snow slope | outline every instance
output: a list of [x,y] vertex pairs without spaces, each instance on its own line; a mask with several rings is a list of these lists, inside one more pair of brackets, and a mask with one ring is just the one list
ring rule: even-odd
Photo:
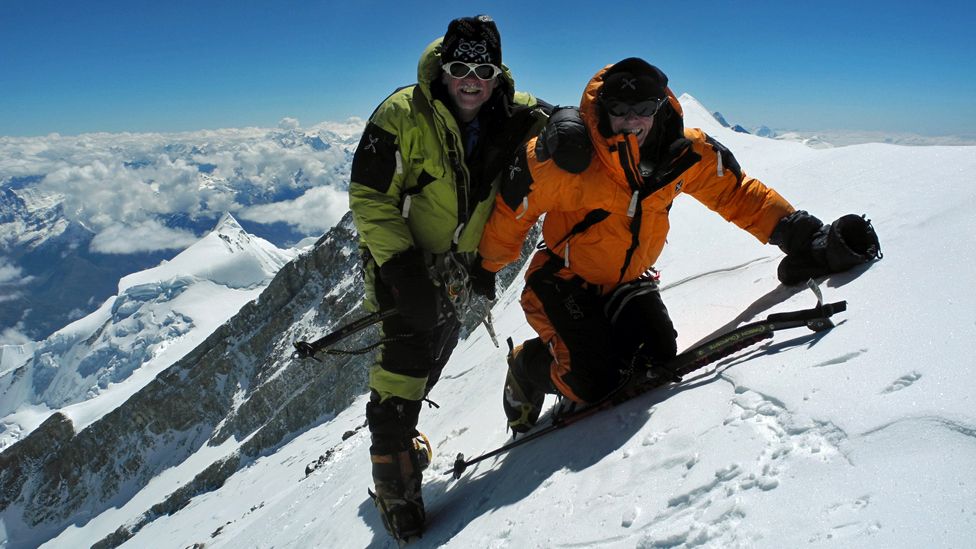
[[[820,150],[722,129],[692,97],[682,96],[689,126],[700,126],[733,150],[745,170],[769,183],[796,205],[828,220],[850,212],[868,212],[881,237],[885,258],[867,268],[828,277],[821,283],[826,300],[850,303],[831,332],[789,331],[709,367],[686,380],[470,468],[458,482],[447,475],[458,451],[474,457],[508,441],[500,402],[505,350],[493,348],[482,327],[459,346],[431,397],[442,406],[423,410],[420,427],[435,445],[435,458],[423,485],[430,520],[427,535],[410,547],[971,547],[976,531],[976,417],[972,368],[976,347],[974,278],[976,270],[976,191],[969,176],[976,168],[976,147],[909,147],[875,144]],[[367,431],[363,426],[364,398],[334,419],[311,429],[232,476],[221,488],[197,497],[174,515],[160,517],[139,531],[124,547],[393,547],[365,491],[370,484]],[[753,239],[687,197],[675,201],[669,245],[657,266],[663,271],[663,293],[685,348],[717,331],[777,312],[812,307],[815,298],[805,290],[781,287],[774,275],[780,252]],[[142,490],[142,506],[126,505],[64,532],[45,546],[76,547],[94,544],[190,479],[174,473]],[[532,336],[518,306],[519,283],[501,295],[495,310],[497,333],[520,340]],[[321,466],[305,479],[305,466],[321,457]]]
[[[50,415],[51,410],[59,409],[70,417],[79,431],[116,407],[154,378],[160,372],[194,348],[245,304],[257,297],[281,266],[295,256],[295,250],[281,250],[265,240],[248,234],[231,215],[225,214],[210,233],[169,261],[150,269],[129,275],[119,281],[118,292],[93,313],[68,325],[30,348],[30,356],[20,353],[19,369],[10,367],[0,373],[0,450],[25,436]],[[4,354],[15,356],[20,347],[4,347]]]

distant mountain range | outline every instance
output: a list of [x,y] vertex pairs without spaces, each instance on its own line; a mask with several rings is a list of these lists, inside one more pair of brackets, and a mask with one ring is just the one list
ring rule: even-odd
[[774,130],[764,125],[748,129],[738,124],[730,124],[720,112],[716,111],[710,114],[723,126],[739,133],[747,133],[763,137],[782,140],[800,142],[812,148],[823,148],[838,147],[869,143],[881,143],[914,146],[937,146],[941,145],[956,146],[969,146],[976,145],[976,139],[958,136],[925,136],[917,134],[851,130],[828,130],[812,131],[790,130]]
[[357,120],[344,124],[328,124],[305,130],[284,122],[282,128],[209,131],[186,134],[91,134],[74,137],[0,138],[0,343],[16,344],[43,339],[66,324],[92,312],[116,291],[116,282],[125,275],[145,269],[174,256],[213,227],[226,210],[234,213],[247,230],[279,246],[292,246],[307,238],[317,238],[342,216],[352,154],[358,141]]

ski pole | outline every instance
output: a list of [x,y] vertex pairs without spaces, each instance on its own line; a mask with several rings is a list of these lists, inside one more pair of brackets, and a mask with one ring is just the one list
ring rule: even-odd
[[310,343],[303,340],[294,343],[295,351],[292,355],[293,359],[315,358],[315,354],[358,332],[397,314],[397,309],[386,309],[388,310],[377,311],[343,326],[324,336]]

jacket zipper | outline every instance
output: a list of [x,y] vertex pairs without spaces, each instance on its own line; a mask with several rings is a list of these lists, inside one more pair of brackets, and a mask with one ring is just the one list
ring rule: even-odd
[[462,163],[459,157],[460,140],[458,135],[450,129],[444,118],[438,111],[438,115],[443,126],[448,145],[448,160],[455,176],[455,186],[457,197],[457,215],[458,223],[452,239],[452,251],[456,251],[461,233],[469,218],[468,196],[470,192],[469,174],[466,167]]

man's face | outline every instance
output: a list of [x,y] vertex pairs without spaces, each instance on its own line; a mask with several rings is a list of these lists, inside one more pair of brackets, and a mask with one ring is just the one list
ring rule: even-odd
[[498,83],[497,77],[487,80],[481,79],[471,72],[461,78],[456,78],[446,73],[442,73],[442,81],[447,88],[448,94],[455,107],[462,122],[469,122],[477,116],[479,110],[490,98]]
[[639,146],[642,146],[653,125],[654,120],[654,116],[641,116],[632,111],[623,116],[608,115],[613,134],[626,133],[631,133],[636,135]]

